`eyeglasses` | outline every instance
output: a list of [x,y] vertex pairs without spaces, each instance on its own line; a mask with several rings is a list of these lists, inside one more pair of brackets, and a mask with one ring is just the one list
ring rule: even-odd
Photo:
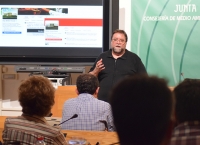
[[112,41],[121,43],[125,43],[125,40],[124,39],[120,39],[114,38],[116,39],[112,39]]

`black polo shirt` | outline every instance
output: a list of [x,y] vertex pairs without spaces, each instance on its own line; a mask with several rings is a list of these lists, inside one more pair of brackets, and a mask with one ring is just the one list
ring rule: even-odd
[[121,79],[125,77],[126,76],[135,74],[140,73],[147,73],[145,68],[141,60],[136,54],[131,52],[127,50],[125,50],[125,54],[117,59],[113,58],[112,54],[112,50],[110,48],[110,50],[103,53],[97,58],[94,64],[90,70],[92,72],[96,65],[96,62],[100,60],[102,58],[103,63],[105,67],[105,69],[101,71],[98,75],[98,79],[100,84],[100,87],[98,95],[98,99],[108,102],[109,100],[109,93],[113,85]]

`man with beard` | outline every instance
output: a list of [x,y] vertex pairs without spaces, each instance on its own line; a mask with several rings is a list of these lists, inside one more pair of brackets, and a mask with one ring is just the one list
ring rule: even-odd
[[123,30],[116,29],[113,33],[111,37],[111,49],[107,51],[102,53],[96,60],[94,64],[91,68],[89,72],[89,73],[94,75],[97,76],[100,83],[100,87],[98,95],[98,99],[108,102],[108,98],[109,92],[113,85],[121,79],[125,77],[126,76],[132,75],[140,73],[147,73],[145,68],[140,58],[134,53],[127,50],[126,47],[127,42],[128,38],[126,32]]

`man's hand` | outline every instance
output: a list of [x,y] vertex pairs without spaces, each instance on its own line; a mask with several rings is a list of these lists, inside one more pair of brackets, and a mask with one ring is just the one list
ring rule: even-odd
[[95,69],[99,72],[104,69],[105,69],[105,68],[101,58],[96,64],[96,65]]
[[105,69],[104,65],[102,61],[102,59],[100,59],[96,64],[95,69],[91,72],[90,73],[96,76],[98,76],[99,72],[103,70],[104,69]]

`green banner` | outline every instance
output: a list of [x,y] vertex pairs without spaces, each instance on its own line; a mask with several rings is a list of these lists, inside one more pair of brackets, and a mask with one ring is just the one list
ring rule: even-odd
[[169,82],[169,86],[175,86],[185,78],[200,78],[200,22],[199,24],[200,16],[200,0],[137,0],[132,0],[131,3],[131,51],[139,55],[143,62],[147,70],[148,74],[153,75],[157,75],[160,77],[166,78]]

